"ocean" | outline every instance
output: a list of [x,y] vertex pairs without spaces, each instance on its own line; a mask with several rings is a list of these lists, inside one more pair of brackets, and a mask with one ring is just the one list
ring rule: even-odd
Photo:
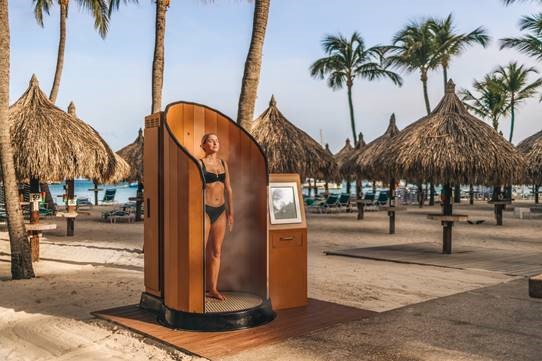
[[[116,189],[115,201],[118,203],[125,203],[129,201],[129,197],[136,197],[137,187],[130,187],[129,183],[125,182],[113,185],[107,184],[98,186],[99,189],[103,189],[103,191],[99,192],[98,200],[101,201],[106,189]],[[75,195],[79,198],[89,197],[90,202],[94,203],[94,192],[88,190],[94,188],[94,184],[92,181],[84,179],[75,179]],[[49,187],[53,198],[57,204],[63,203],[61,197],[56,197],[64,194],[64,183],[59,184],[50,184]]]

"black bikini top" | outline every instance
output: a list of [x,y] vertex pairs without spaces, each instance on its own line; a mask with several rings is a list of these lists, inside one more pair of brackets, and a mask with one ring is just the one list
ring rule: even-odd
[[[212,172],[208,172],[206,169],[205,164],[202,159],[202,162],[201,160],[204,176],[205,182],[208,183],[213,183],[218,181],[224,183],[225,181],[225,173],[221,173],[217,174]],[[225,161],[221,160],[223,167],[225,168],[224,162]]]

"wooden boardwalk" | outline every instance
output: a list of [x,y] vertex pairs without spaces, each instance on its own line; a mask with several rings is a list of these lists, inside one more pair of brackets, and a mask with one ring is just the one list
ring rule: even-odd
[[438,243],[415,243],[413,244],[405,244],[331,251],[326,251],[326,255],[334,255],[402,263],[434,266],[458,269],[472,269],[492,271],[514,276],[531,276],[542,272],[542,252],[501,250],[479,247],[454,245],[452,255],[442,255],[442,245]]
[[211,359],[236,354],[247,349],[283,341],[291,337],[303,335],[315,330],[331,326],[338,323],[372,317],[376,312],[359,309],[313,299],[309,299],[308,306],[278,311],[276,319],[270,323],[256,328],[225,332],[195,332],[170,329],[157,323],[155,315],[140,309],[137,305],[132,305],[92,313],[98,317],[118,324],[184,351]]

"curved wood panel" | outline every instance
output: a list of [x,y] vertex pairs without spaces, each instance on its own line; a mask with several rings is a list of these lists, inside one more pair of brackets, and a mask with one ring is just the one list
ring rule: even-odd
[[223,245],[219,288],[223,290],[234,290],[254,293],[268,299],[267,280],[268,271],[267,226],[267,189],[268,179],[266,159],[261,149],[252,137],[228,117],[213,109],[195,103],[179,102],[167,106],[164,117],[165,123],[163,139],[164,158],[163,181],[164,237],[164,273],[165,303],[168,307],[183,311],[204,312],[204,242],[203,238],[204,220],[204,184],[198,160],[204,155],[200,145],[203,134],[211,132],[217,134],[220,142],[219,157],[227,162],[230,171],[235,213],[235,224],[233,232],[227,234]]

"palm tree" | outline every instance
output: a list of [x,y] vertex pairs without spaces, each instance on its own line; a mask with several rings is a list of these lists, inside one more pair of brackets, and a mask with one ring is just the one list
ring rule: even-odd
[[[64,61],[64,57],[66,38],[66,21],[68,14],[69,4],[69,0],[57,0],[60,8],[60,31],[58,51],[56,67],[54,79],[49,98],[54,104],[56,101],[60,84]],[[108,6],[105,0],[75,0],[81,8],[90,11],[95,21],[95,27],[103,38],[106,36],[109,23],[108,11]],[[34,12],[36,20],[40,26],[44,26],[43,16],[44,12],[48,15],[55,0],[33,0],[34,4]]]
[[501,39],[501,49],[506,48],[515,48],[521,52],[534,57],[538,60],[542,60],[542,14],[538,14],[533,16],[525,16],[520,19],[520,29],[523,31],[527,30],[528,34],[515,38],[505,38]]
[[255,5],[251,40],[249,49],[245,63],[240,95],[239,99],[237,121],[243,128],[248,129],[254,118],[254,111],[260,74],[262,59],[262,53],[266,30],[271,0],[255,0]]
[[164,44],[166,21],[166,11],[170,4],[170,0],[156,0],[155,33],[155,42],[153,62],[152,73],[152,102],[151,109],[152,113],[160,112],[161,108],[163,83],[164,63]]
[[420,23],[418,22],[412,22],[394,36],[393,41],[393,45],[386,49],[392,53],[387,59],[391,64],[408,72],[420,71],[420,80],[422,81],[425,104],[427,115],[431,110],[427,88],[428,72],[440,65],[440,60],[436,46],[431,20],[426,20]]
[[310,70],[311,76],[320,79],[324,79],[327,75],[327,80],[328,86],[335,90],[343,88],[345,84],[347,88],[351,124],[354,142],[358,141],[355,123],[354,112],[352,100],[352,88],[354,83],[354,79],[359,78],[371,81],[377,79],[384,78],[388,78],[395,84],[401,86],[403,81],[398,74],[388,69],[383,53],[384,49],[378,46],[369,48],[366,48],[363,40],[359,33],[354,32],[349,40],[341,35],[326,35],[322,41],[322,47],[327,56],[319,59],[311,65]]
[[439,55],[438,55],[440,64],[443,70],[444,89],[446,89],[446,85],[448,81],[448,76],[447,72],[451,58],[460,54],[466,47],[478,44],[486,47],[489,41],[489,37],[486,31],[483,27],[479,27],[468,33],[456,33],[454,27],[452,13],[444,19],[434,19],[430,22],[436,44],[435,45],[438,50]]
[[542,85],[542,78],[538,78],[532,82],[529,83],[527,79],[530,73],[539,73],[534,67],[526,67],[523,65],[518,65],[517,62],[512,62],[504,67],[500,66],[497,68],[495,72],[507,93],[509,101],[508,107],[509,106],[511,117],[511,123],[509,141],[512,142],[515,120],[515,110],[518,104],[527,99],[532,97]]
[[9,101],[9,78],[10,56],[10,37],[8,13],[8,0],[1,0],[0,3],[0,157],[1,171],[3,178],[3,184],[7,217],[8,228],[10,240],[11,262],[12,279],[25,279],[34,277],[34,273],[32,265],[30,244],[25,230],[24,221],[18,198],[18,192],[11,143],[10,128],[8,115]]
[[480,81],[475,80],[473,83],[473,87],[479,95],[474,94],[468,90],[461,90],[462,99],[465,103],[467,108],[483,118],[490,120],[494,129],[498,131],[500,118],[507,115],[510,109],[510,105],[507,92],[503,84],[499,78],[495,73],[484,75],[486,76]]

